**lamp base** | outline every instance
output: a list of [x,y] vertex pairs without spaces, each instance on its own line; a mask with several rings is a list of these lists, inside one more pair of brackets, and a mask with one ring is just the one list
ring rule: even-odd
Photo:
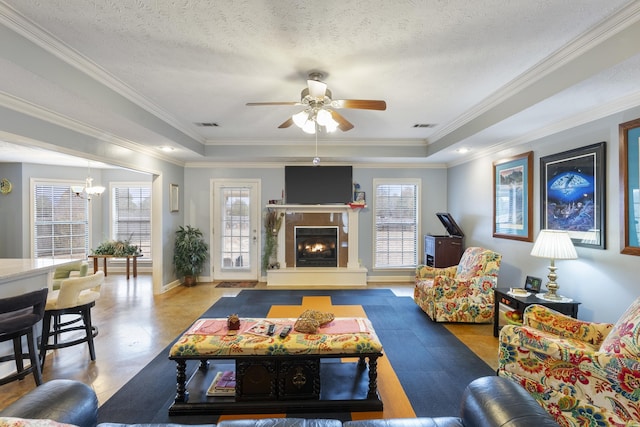
[[547,300],[555,300],[560,301],[564,299],[564,297],[560,295],[559,295],[554,291],[552,292],[547,292],[543,294],[543,298]]
[[573,299],[559,295],[556,294],[555,297],[547,298],[548,293],[537,293],[536,297],[545,301],[551,302],[564,303],[571,302],[574,300]]

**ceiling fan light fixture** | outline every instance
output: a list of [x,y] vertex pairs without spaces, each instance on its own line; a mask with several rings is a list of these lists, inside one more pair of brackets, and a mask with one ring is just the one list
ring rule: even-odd
[[315,134],[316,132],[315,127],[315,121],[311,120],[307,120],[305,124],[302,126],[302,130],[306,133],[311,134]]
[[305,110],[300,112],[293,115],[292,118],[293,122],[300,128],[304,128],[303,127],[308,120],[309,118],[309,114],[307,110]]
[[331,117],[331,121],[326,124],[325,125],[326,132],[331,133],[337,130],[339,123],[337,122],[332,118]]
[[322,109],[317,112],[316,119],[318,124],[322,126],[327,126],[330,122],[334,122],[334,121],[331,115],[327,110]]

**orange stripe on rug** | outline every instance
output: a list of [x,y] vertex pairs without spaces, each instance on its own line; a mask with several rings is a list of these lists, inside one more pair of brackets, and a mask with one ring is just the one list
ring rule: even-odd
[[[377,381],[378,389],[384,408],[382,412],[351,412],[352,420],[403,418],[416,418],[415,413],[388,359],[383,355],[378,361],[377,369],[378,373]],[[330,296],[303,296],[301,305],[272,305],[266,317],[271,318],[298,318],[305,310],[312,309],[333,313],[337,317],[367,317],[363,307],[359,305],[333,305]],[[259,419],[270,418],[284,418],[287,414],[251,414],[251,418]],[[221,415],[219,420],[246,419],[248,414]],[[343,361],[357,361],[357,358],[348,358]]]
[[[352,413],[352,419],[401,418],[412,418],[416,416],[414,411],[387,357],[378,358],[378,390],[385,409],[381,412],[358,412]],[[363,307],[359,305],[333,305],[330,296],[304,296],[301,305],[275,305],[271,307],[267,317],[278,318],[297,318],[304,310],[313,309],[332,313],[337,317],[367,317]]]

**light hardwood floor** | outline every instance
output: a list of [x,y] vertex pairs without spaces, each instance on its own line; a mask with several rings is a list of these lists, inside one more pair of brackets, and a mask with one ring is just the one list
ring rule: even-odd
[[[150,275],[143,275],[127,280],[123,274],[114,273],[107,277],[102,288],[102,294],[92,312],[92,318],[100,333],[95,339],[97,359],[91,363],[86,345],[79,345],[50,352],[46,359],[43,375],[44,381],[60,378],[76,379],[89,385],[96,391],[101,405],[108,399],[158,354],[208,308],[223,296],[235,296],[241,289],[216,288],[214,283],[202,283],[190,288],[180,286],[164,294],[153,296]],[[491,325],[468,325],[450,324],[445,326],[495,370],[497,366],[497,338],[493,337]],[[4,407],[35,387],[33,375],[24,379],[0,386],[0,408]],[[414,286],[410,283],[397,284],[370,284],[367,288],[383,288],[390,289],[399,296],[412,296]],[[260,283],[255,289],[267,289],[266,284]]]

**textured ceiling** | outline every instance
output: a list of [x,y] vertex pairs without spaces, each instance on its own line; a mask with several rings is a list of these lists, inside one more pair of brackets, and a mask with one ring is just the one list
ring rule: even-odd
[[[463,160],[455,149],[469,147],[472,154],[507,149],[537,137],[640,103],[640,43],[640,2],[616,0],[481,0],[317,1],[93,0],[0,0],[0,21],[5,41],[0,43],[0,106],[28,105],[32,115],[48,114],[48,120],[83,126],[127,146],[149,149],[164,144],[176,148],[169,156],[188,164],[239,160],[283,162],[307,161],[312,153],[315,139],[294,126],[284,130],[276,127],[301,108],[288,106],[246,107],[246,102],[299,101],[309,71],[324,71],[324,79],[336,99],[381,99],[387,101],[387,111],[342,109],[340,113],[356,126],[351,131],[319,135],[319,153],[323,160],[339,162],[397,162],[454,164]],[[196,126],[201,122],[214,122],[218,127]],[[413,127],[418,123],[433,125],[427,128]]]

